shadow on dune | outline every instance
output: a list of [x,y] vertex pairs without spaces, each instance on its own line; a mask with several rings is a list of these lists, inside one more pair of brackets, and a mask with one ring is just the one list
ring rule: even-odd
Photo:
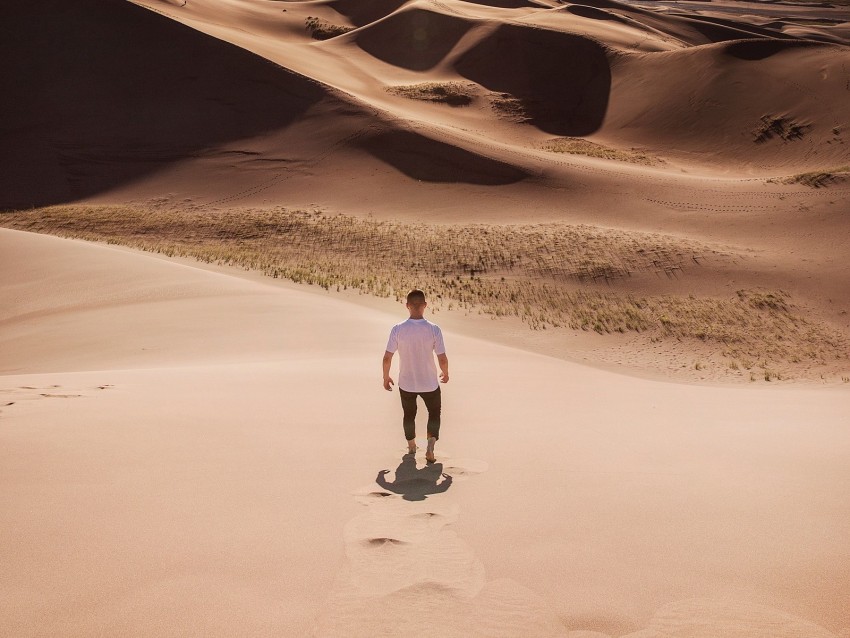
[[718,42],[761,37],[765,38],[790,39],[794,37],[776,30],[744,22],[720,18],[703,16],[692,14],[670,14],[670,18],[678,18],[712,42]]
[[629,21],[618,15],[605,10],[590,6],[582,5],[572,5],[564,8],[565,11],[574,15],[590,19],[614,21],[630,25]]
[[378,159],[393,167],[411,178],[427,182],[452,183],[464,183],[482,185],[505,185],[520,181],[530,176],[530,174],[512,165],[482,156],[452,145],[437,141],[411,131],[391,130],[360,139],[358,145]]
[[472,26],[471,22],[465,19],[418,8],[401,10],[353,34],[354,40],[359,47],[374,57],[389,64],[416,71],[426,71],[440,63]]
[[730,43],[724,48],[724,53],[728,55],[739,59],[752,61],[765,59],[781,52],[794,48],[819,47],[823,45],[819,42],[803,40],[787,40],[762,39],[758,40],[742,40]]
[[540,8],[540,6],[528,0],[464,0],[474,4],[499,8]]
[[425,500],[428,495],[437,494],[447,491],[452,483],[452,477],[442,472],[444,466],[440,463],[429,464],[422,468],[418,468],[414,454],[405,454],[395,472],[395,478],[393,482],[387,482],[386,475],[390,470],[382,470],[377,473],[376,483],[383,489],[401,495],[407,501],[418,501]]
[[5,7],[0,42],[0,74],[3,78],[4,98],[0,107],[0,131],[4,140],[0,152],[0,207],[18,207],[48,205],[91,196],[148,175],[176,161],[197,156],[228,141],[248,138],[292,124],[328,93],[319,85],[246,51],[127,2],[44,0],[30,3],[16,3]]
[[406,0],[332,0],[327,6],[349,19],[351,22],[359,27],[369,24],[386,16],[392,13],[405,4]]
[[492,91],[508,93],[520,101],[530,123],[551,134],[575,136],[589,135],[598,130],[606,113],[611,86],[611,72],[605,49],[593,40],[576,35],[561,32],[504,23],[456,60],[455,67],[460,74]]

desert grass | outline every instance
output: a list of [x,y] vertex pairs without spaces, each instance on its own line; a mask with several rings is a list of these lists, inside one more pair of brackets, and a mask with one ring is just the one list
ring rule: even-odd
[[387,92],[409,99],[441,103],[451,106],[467,106],[473,102],[475,95],[468,85],[458,82],[429,82],[410,85],[391,86],[386,88]]
[[660,160],[634,150],[627,151],[609,147],[580,138],[568,137],[562,137],[549,140],[543,144],[542,149],[550,152],[574,154],[610,160],[621,161],[650,166],[659,164]]
[[349,27],[341,25],[332,24],[327,21],[317,17],[310,16],[305,19],[305,27],[313,39],[322,40],[326,40],[352,31],[354,27]]
[[520,123],[528,122],[530,118],[525,105],[523,101],[509,93],[491,93],[489,96],[492,109],[501,117]]
[[801,123],[785,116],[765,115],[760,118],[760,121],[752,131],[755,143],[763,143],[776,137],[781,139],[786,142],[802,139],[811,126],[808,124]]
[[825,187],[832,183],[837,181],[842,178],[850,177],[850,166],[842,166],[824,170],[808,172],[789,176],[778,180],[782,183],[789,184],[801,184],[813,188],[820,188]]
[[604,284],[642,272],[676,276],[704,261],[728,259],[732,256],[698,243],[668,236],[560,223],[505,225],[479,224],[433,224],[384,221],[290,209],[194,210],[76,205],[0,213],[0,225],[16,229],[119,244],[164,254],[259,271],[269,276],[336,290],[347,290],[400,300],[413,286],[427,290],[434,310],[463,310],[498,317],[518,317],[532,329],[565,328],[600,333],[642,333],[653,339],[693,340],[710,345],[724,357],[745,361],[780,362],[821,361],[846,356],[847,344],[842,334],[806,318],[784,291],[741,290],[732,298],[625,294]]

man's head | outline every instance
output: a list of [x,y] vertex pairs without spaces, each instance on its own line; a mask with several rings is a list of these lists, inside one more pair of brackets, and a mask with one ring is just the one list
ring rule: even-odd
[[410,313],[410,317],[414,319],[420,319],[423,317],[423,313],[427,305],[424,292],[418,289],[414,289],[408,293],[406,306]]

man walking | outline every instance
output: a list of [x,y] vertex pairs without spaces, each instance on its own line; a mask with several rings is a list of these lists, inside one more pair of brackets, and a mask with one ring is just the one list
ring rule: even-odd
[[[389,375],[393,355],[398,350],[400,358],[399,382],[398,386],[403,410],[403,426],[408,445],[408,454],[416,453],[415,434],[415,418],[417,411],[417,396],[422,397],[428,412],[426,460],[431,463],[435,462],[434,447],[439,437],[441,404],[441,391],[438,382],[447,383],[449,379],[448,364],[441,328],[422,317],[427,304],[423,290],[414,289],[408,294],[406,306],[410,315],[409,319],[394,326],[391,330],[383,361],[383,386],[389,392],[394,382]],[[439,378],[434,359],[435,353],[440,367]]]

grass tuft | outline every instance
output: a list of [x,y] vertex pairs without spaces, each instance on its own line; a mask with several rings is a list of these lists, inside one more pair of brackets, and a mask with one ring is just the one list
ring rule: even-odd
[[797,174],[783,178],[777,178],[781,183],[790,184],[802,184],[811,188],[820,188],[828,186],[842,178],[850,177],[850,166],[841,166],[834,168]]
[[798,122],[786,116],[763,115],[752,132],[755,143],[763,143],[774,138],[778,138],[785,142],[795,141],[803,138],[810,127],[810,125]]
[[658,165],[661,160],[633,150],[626,151],[609,147],[580,138],[568,137],[561,137],[547,141],[543,146],[543,150],[552,152],[574,154],[610,160],[622,161],[644,165]]
[[355,28],[330,23],[318,17],[308,16],[305,21],[305,27],[313,39],[320,40],[326,40],[352,31]]
[[410,99],[442,103],[452,106],[466,106],[474,102],[474,94],[468,85],[457,82],[430,82],[411,85],[392,86],[385,88],[389,93]]

